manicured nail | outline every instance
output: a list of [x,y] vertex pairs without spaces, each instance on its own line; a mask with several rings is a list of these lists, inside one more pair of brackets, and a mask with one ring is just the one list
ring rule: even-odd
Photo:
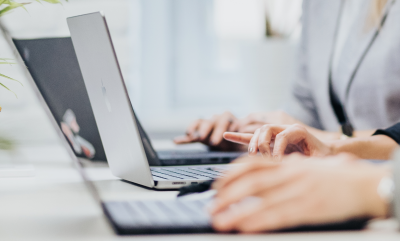
[[249,150],[250,154],[251,153],[253,152],[253,148],[252,146]]

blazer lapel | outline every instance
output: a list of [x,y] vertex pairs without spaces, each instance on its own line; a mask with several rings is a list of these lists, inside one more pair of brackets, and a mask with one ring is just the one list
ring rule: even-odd
[[311,37],[307,38],[307,42],[309,46],[307,63],[311,69],[309,78],[313,81],[313,89],[318,91],[313,91],[313,96],[317,103],[318,116],[323,124],[322,128],[334,131],[338,130],[338,123],[330,103],[329,92],[329,82],[330,60],[332,53],[335,40],[335,32],[340,15],[342,3],[342,0],[328,1],[314,0],[316,1],[304,1],[312,4],[309,13],[312,18],[308,20],[305,27],[308,27],[305,32],[309,31],[312,32]]
[[377,27],[372,28],[367,30],[365,25],[369,8],[370,1],[365,1],[365,3],[360,11],[359,15],[354,17],[358,20],[354,22],[348,35],[347,40],[340,54],[338,67],[335,74],[333,72],[333,80],[335,83],[335,89],[339,98],[343,105],[345,105],[346,98],[346,91],[351,79],[353,74],[357,67],[361,59],[365,53],[373,37]]

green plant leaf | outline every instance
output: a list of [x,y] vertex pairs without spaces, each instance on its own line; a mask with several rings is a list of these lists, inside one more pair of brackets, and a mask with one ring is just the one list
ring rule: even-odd
[[13,93],[16,97],[17,98],[18,98],[16,94],[16,93],[11,90],[6,86],[4,84],[0,83],[0,86],[4,87],[4,88]]
[[11,140],[13,139],[8,139],[0,136],[0,149],[5,150],[13,150],[15,147],[15,141]]
[[10,5],[0,10],[0,17],[14,9],[22,7],[23,8],[26,10],[27,9],[23,6],[31,3],[19,3],[8,1],[6,2],[8,3],[4,3]]
[[17,82],[20,83],[23,87],[23,84],[19,81],[10,77],[7,76],[0,73],[0,77],[6,78]]

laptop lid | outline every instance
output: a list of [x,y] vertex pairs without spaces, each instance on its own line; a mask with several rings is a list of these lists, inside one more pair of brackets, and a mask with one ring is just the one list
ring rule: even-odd
[[[51,124],[59,138],[60,142],[63,146],[67,152],[73,162],[89,191],[91,195],[98,204],[101,205],[102,201],[98,191],[93,182],[88,179],[87,175],[78,158],[75,154],[72,148],[65,137],[55,117],[52,113],[50,109],[40,91],[29,71],[25,68],[24,74],[30,86],[35,93],[41,106],[42,106]],[[0,31],[4,36],[9,46],[13,51],[15,53],[16,61],[20,66],[25,66],[24,62],[16,47],[12,38],[5,27],[0,23]]]
[[68,140],[75,154],[79,157],[102,161],[106,161],[106,157],[86,90],[72,43],[71,37],[63,38],[27,39],[12,39],[30,74],[57,123]]
[[96,121],[112,173],[116,176],[126,180],[150,187],[154,187],[154,182],[151,173],[147,156],[152,153],[146,153],[139,126],[130,101],[114,49],[105,19],[102,13],[97,12],[68,18],[67,21],[70,31],[73,44],[84,80]]

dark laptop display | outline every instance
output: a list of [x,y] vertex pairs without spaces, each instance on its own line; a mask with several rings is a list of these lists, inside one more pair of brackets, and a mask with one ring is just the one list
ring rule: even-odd
[[67,138],[72,148],[77,156],[100,161],[106,161],[106,157],[98,130],[79,66],[70,36],[65,38],[32,39],[28,40],[13,40],[28,69],[42,95],[58,124]]

